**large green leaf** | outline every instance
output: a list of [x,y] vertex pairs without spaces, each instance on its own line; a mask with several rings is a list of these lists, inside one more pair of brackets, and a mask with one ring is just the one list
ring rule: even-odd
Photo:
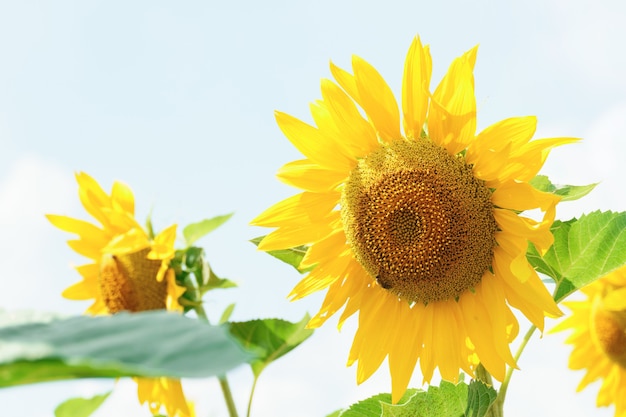
[[579,199],[591,192],[597,185],[597,183],[582,186],[564,185],[553,184],[546,175],[538,175],[529,182],[535,188],[541,191],[552,193],[561,197],[561,201],[571,201]]
[[107,399],[111,392],[109,392],[89,398],[74,398],[66,400],[55,409],[55,417],[87,417],[97,410],[103,402]]
[[233,213],[229,213],[229,214],[217,216],[210,219],[206,219],[199,222],[187,225],[183,230],[183,234],[187,247],[191,246],[198,240],[214,230],[223,224],[232,217]]
[[206,377],[223,374],[228,370],[246,361],[250,358],[229,335],[227,328],[211,326],[200,321],[164,311],[129,313],[122,313],[112,316],[84,316],[65,318],[51,316],[0,312],[0,387],[48,381],[87,377],[151,376],[192,377]]
[[596,280],[626,264],[626,212],[604,212],[596,211],[585,215],[580,218],[567,221],[555,221],[552,227],[552,232],[554,236],[554,244],[542,257],[533,246],[529,244],[528,258],[533,267],[538,271],[553,278],[556,282],[555,300],[560,301],[576,290]]
[[462,381],[455,385],[446,381],[442,381],[439,387],[435,386],[429,386],[428,390],[408,389],[397,404],[391,404],[391,394],[379,394],[352,405],[349,409],[339,412],[335,412],[326,417],[472,417],[483,417],[496,397],[495,390],[478,381],[473,381],[468,385]]
[[[310,271],[313,267],[305,268],[300,268],[299,266],[308,249],[308,246],[300,246],[296,247],[282,250],[267,251],[268,254],[282,261],[295,268],[298,272],[303,273]],[[250,240],[254,245],[258,246],[265,236],[261,236]]]
[[257,378],[267,365],[294,349],[305,340],[312,335],[313,330],[304,328],[310,319],[309,315],[306,315],[300,322],[294,323],[280,319],[260,319],[243,322],[234,322],[230,323],[231,334],[240,341],[246,350],[250,351],[255,357],[249,361],[254,374]]

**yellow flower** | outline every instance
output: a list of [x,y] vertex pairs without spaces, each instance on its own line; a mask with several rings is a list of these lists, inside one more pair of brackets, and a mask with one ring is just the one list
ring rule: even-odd
[[569,367],[574,370],[587,369],[586,373],[578,386],[577,391],[581,390],[591,383],[599,379],[603,379],[597,398],[597,406],[607,406],[615,404],[615,417],[626,417],[626,267],[622,267],[580,290],[587,298],[582,301],[563,302],[573,313],[557,325],[551,332],[570,330],[574,331],[565,341],[574,347],[569,359]]
[[[168,267],[174,255],[174,242],[176,234],[176,225],[168,227],[152,240],[134,218],[134,197],[132,192],[125,184],[114,182],[110,195],[104,192],[97,182],[84,172],[75,175],[79,186],[79,197],[86,211],[99,222],[100,226],[81,220],[61,215],[47,215],[48,220],[59,229],[78,235],[78,239],[68,241],[69,246],[78,253],[93,261],[76,268],[82,277],[81,281],[67,288],[63,293],[64,298],[76,300],[94,299],[94,303],[86,310],[88,314],[114,314],[124,310],[134,312],[158,309],[182,312],[178,299],[185,290],[176,284],[174,271]],[[157,414],[162,405],[170,417],[185,417],[193,415],[185,399],[180,381],[166,378],[134,378],[138,385],[138,395],[141,403],[147,402],[152,413]]]
[[[438,87],[430,94],[431,62],[429,48],[415,38],[406,57],[402,90],[402,119],[392,91],[374,67],[359,57],[352,57],[353,75],[331,63],[330,70],[336,82],[324,79],[321,84],[322,99],[310,105],[315,127],[281,112],[275,114],[280,129],[305,158],[288,163],[279,170],[278,179],[304,191],[278,203],[253,220],[254,225],[278,228],[265,237],[258,248],[267,251],[310,245],[300,267],[315,267],[291,292],[290,297],[297,300],[323,288],[328,290],[320,310],[308,326],[318,327],[345,305],[338,325],[358,311],[358,327],[348,359],[348,366],[358,361],[357,382],[362,383],[376,371],[387,356],[390,369],[393,401],[398,401],[405,391],[418,359],[425,382],[430,382],[436,367],[444,379],[457,381],[460,368],[472,376],[479,360],[496,379],[504,379],[506,365],[516,366],[509,347],[519,327],[510,307],[518,309],[542,330],[545,315],[556,316],[562,314],[525,256],[529,240],[543,253],[553,242],[550,230],[559,198],[536,190],[528,183],[539,171],[552,147],[577,140],[572,138],[531,139],[537,126],[535,117],[508,118],[476,134],[476,110],[473,72],[477,47],[455,59]],[[539,222],[521,215],[521,211],[539,209],[544,213]]]

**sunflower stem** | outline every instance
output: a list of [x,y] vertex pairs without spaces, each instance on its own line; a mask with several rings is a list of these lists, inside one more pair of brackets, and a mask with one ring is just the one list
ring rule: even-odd
[[225,375],[221,375],[223,376],[218,377],[222,391],[229,413],[229,417],[238,417],[238,415],[234,402],[228,381]]
[[255,376],[253,382],[249,398],[247,410],[246,417],[250,417],[252,401],[258,379],[258,376]]
[[[486,416],[503,416],[503,407],[506,396],[507,390],[513,373],[516,368],[509,366],[505,375],[505,377],[501,385],[498,393],[496,399],[492,405]],[[515,362],[517,363],[523,351],[537,328],[535,325],[531,325],[531,326],[524,336],[514,356]],[[489,414],[494,407],[500,410],[500,414]]]
[[[230,417],[239,417],[234,402],[231,390],[226,376],[225,374],[218,377],[219,382]],[[206,311],[204,308],[202,303],[199,303],[193,307],[199,319],[200,319],[210,324]]]

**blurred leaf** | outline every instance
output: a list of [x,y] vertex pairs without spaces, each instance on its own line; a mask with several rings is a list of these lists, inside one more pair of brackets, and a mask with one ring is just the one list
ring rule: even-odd
[[219,320],[219,324],[225,324],[230,318],[234,310],[236,304],[234,303],[228,305],[222,314]]
[[332,413],[327,415],[326,417],[340,417],[341,414],[343,410],[339,409],[341,410],[336,410],[336,411]]
[[[298,272],[303,273],[310,271],[313,267],[305,268],[300,270],[299,266],[308,249],[308,246],[298,246],[290,249],[267,251],[268,254],[282,261],[295,268]],[[254,245],[258,246],[265,236],[261,236],[250,240]]]
[[554,243],[548,251],[542,257],[533,245],[529,243],[529,249],[527,255],[529,261],[537,271],[553,278],[558,283],[554,298],[557,302],[563,299],[573,292],[626,264],[626,212],[615,213],[610,211],[604,212],[596,211],[585,215],[578,219],[572,219],[568,221],[555,221],[551,229],[554,236]]
[[483,417],[486,413],[491,405],[495,400],[497,396],[497,392],[491,387],[480,381],[472,380],[469,385],[468,390],[468,395],[467,406],[464,417]]
[[230,323],[230,330],[232,335],[241,342],[243,346],[256,357],[249,361],[254,374],[257,378],[267,365],[291,351],[305,340],[312,335],[313,330],[304,328],[310,319],[308,313],[300,322],[294,323],[280,319],[260,319],[243,322],[234,322]]
[[583,186],[563,185],[554,184],[544,175],[538,175],[529,182],[535,188],[539,190],[557,195],[561,197],[561,201],[571,201],[579,199],[590,193],[599,183],[595,183]]
[[87,417],[97,410],[103,402],[107,399],[111,392],[110,390],[109,392],[89,398],[74,398],[66,400],[57,407],[54,412],[56,417]]
[[198,240],[214,230],[231,218],[234,213],[218,216],[209,219],[206,219],[199,222],[187,225],[183,230],[183,234],[187,247],[191,246]]
[[249,357],[231,338],[226,328],[213,326],[184,316],[163,311],[151,311],[138,313],[120,313],[113,316],[81,316],[62,319],[52,316],[0,312],[0,387],[32,383],[76,378],[136,376],[205,377],[219,375],[240,364],[248,361]]

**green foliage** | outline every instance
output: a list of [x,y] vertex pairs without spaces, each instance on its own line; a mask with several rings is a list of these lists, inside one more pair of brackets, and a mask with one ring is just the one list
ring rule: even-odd
[[230,318],[234,310],[236,304],[235,303],[231,303],[226,307],[221,316],[219,320],[218,324],[225,324]]
[[243,322],[234,322],[230,323],[230,330],[232,335],[243,345],[246,350],[251,352],[255,357],[249,362],[256,379],[267,365],[288,353],[312,335],[313,330],[304,328],[310,319],[309,315],[306,315],[300,322],[294,323],[280,319],[259,319]]
[[472,380],[469,385],[468,390],[467,406],[464,417],[481,417],[485,415],[492,403],[496,400],[497,392],[491,387],[480,381]]
[[529,182],[535,188],[541,191],[548,192],[560,196],[562,201],[571,201],[579,199],[585,196],[593,190],[597,185],[597,183],[582,186],[562,185],[558,185],[551,183],[547,176],[542,175],[538,175]]
[[428,390],[409,389],[403,396],[397,404],[391,404],[391,394],[379,394],[353,405],[347,410],[334,412],[326,417],[482,417],[486,414],[487,410],[496,397],[495,390],[478,381],[473,381],[468,385],[461,381],[457,385],[443,380],[439,386],[429,386]]
[[206,219],[199,222],[187,225],[183,230],[183,235],[185,239],[186,246],[190,247],[198,240],[219,227],[232,217],[233,213],[229,213],[229,214],[217,216],[210,219]]
[[103,402],[107,399],[111,392],[109,392],[89,398],[75,398],[69,399],[60,404],[55,410],[55,417],[87,417],[97,410]]
[[[268,254],[286,263],[294,268],[301,273],[305,273],[311,270],[313,267],[305,268],[301,269],[299,266],[308,249],[308,246],[299,246],[293,248],[281,250],[267,251]],[[260,236],[249,241],[258,246],[265,236]]]
[[200,321],[164,311],[152,311],[139,313],[120,313],[113,316],[81,316],[62,319],[52,316],[0,312],[0,387],[32,383],[76,378],[136,376],[206,377],[223,374],[230,369],[250,359],[229,335],[227,329],[208,325]]
[[185,249],[176,251],[174,257],[170,263],[170,267],[174,270],[176,277],[176,282],[181,286],[186,287],[186,292],[180,297],[179,302],[184,308],[186,312],[192,309],[202,303],[202,298],[206,292],[216,289],[223,289],[232,288],[237,286],[234,282],[227,279],[218,277],[214,272],[206,260],[204,249],[199,247],[192,246]]
[[617,213],[608,211],[604,212],[597,211],[584,215],[579,219],[572,219],[568,221],[555,221],[551,229],[555,240],[551,248],[542,256],[538,252],[531,243],[527,255],[529,261],[537,271],[553,278],[557,285],[554,299],[559,302],[573,292],[626,264],[626,212]]

